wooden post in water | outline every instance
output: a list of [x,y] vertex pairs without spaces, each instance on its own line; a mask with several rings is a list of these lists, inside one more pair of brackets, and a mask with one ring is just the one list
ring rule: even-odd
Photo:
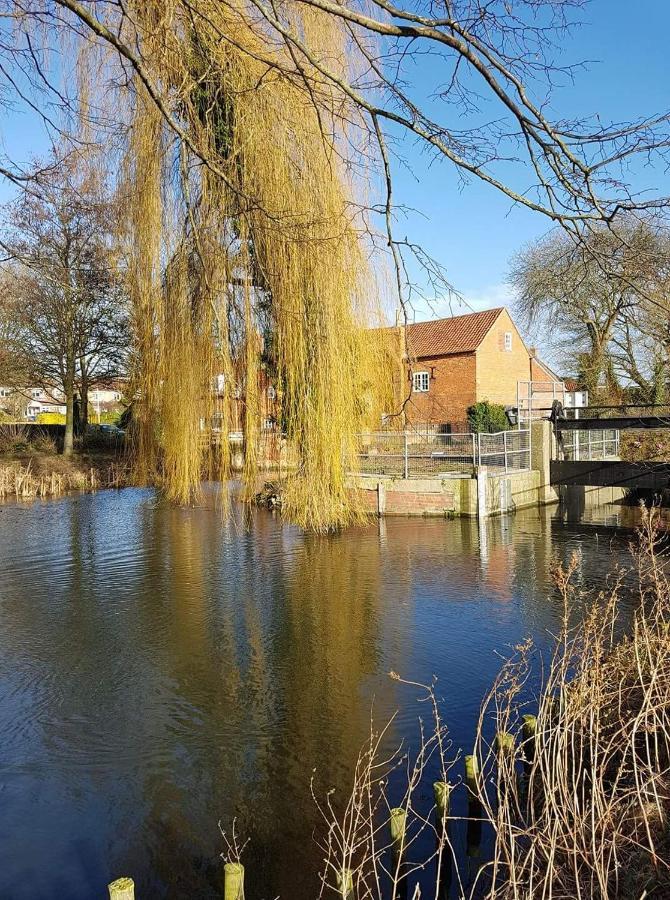
[[465,755],[465,777],[468,794],[468,819],[466,839],[466,850],[468,857],[478,857],[482,831],[481,816],[481,805],[478,792],[480,775],[477,755]]
[[468,800],[478,800],[479,767],[476,755],[465,755],[465,769],[466,785],[470,795]]
[[530,714],[523,714],[523,732],[524,740],[529,740],[535,738],[537,727],[537,716]]
[[446,782],[438,781],[433,784],[434,796],[435,800],[437,817],[440,824],[442,826],[449,811],[450,785]]
[[224,900],[244,900],[244,867],[241,863],[233,862],[225,863],[224,870]]
[[135,896],[134,891],[134,882],[132,878],[126,877],[122,877],[110,883],[108,886],[110,900],[134,900]]
[[393,844],[394,850],[399,856],[403,855],[405,844],[406,819],[407,815],[405,810],[401,808],[395,808],[390,810],[390,823],[391,837]]
[[504,752],[513,753],[515,741],[513,734],[506,732],[497,732],[496,737],[496,749],[498,753]]
[[524,750],[527,761],[532,762],[534,756],[537,727],[537,717],[531,714],[524,714],[522,730],[524,742]]
[[479,857],[482,834],[482,822],[481,818],[471,816],[468,821],[466,832],[466,853],[468,857],[473,858]]

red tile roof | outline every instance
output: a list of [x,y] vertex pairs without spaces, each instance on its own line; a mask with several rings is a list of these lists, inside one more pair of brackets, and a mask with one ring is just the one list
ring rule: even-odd
[[496,320],[503,311],[503,307],[453,317],[410,324],[407,328],[407,338],[409,354],[418,358],[472,352],[477,349]]

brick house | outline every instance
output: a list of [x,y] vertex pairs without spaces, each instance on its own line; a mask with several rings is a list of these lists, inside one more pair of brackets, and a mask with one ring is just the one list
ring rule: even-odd
[[526,346],[516,325],[505,307],[437,320],[406,325],[405,358],[408,382],[402,389],[409,398],[405,408],[406,420],[409,425],[428,424],[456,430],[467,422],[467,409],[475,403],[484,400],[515,407],[517,402],[517,383],[539,376],[543,379],[555,377]]

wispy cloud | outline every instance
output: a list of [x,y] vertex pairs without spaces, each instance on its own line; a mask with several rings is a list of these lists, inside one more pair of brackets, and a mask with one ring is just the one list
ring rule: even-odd
[[423,300],[414,304],[416,320],[444,317],[505,306],[513,311],[516,299],[510,286],[503,282],[481,288],[461,291],[460,298],[457,294],[450,297],[438,297],[431,300]]

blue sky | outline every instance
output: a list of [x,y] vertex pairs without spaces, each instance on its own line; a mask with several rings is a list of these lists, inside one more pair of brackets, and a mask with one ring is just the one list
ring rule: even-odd
[[[477,309],[514,302],[506,281],[510,257],[525,243],[548,231],[550,222],[538,214],[512,206],[509,200],[484,184],[473,181],[464,188],[448,163],[428,165],[424,155],[414,151],[410,157],[412,172],[396,166],[395,185],[396,200],[421,212],[400,223],[398,230],[423,246],[444,265],[451,283]],[[555,114],[586,115],[597,113],[605,120],[623,121],[670,108],[670,55],[666,49],[670,31],[670,2],[666,0],[595,0],[578,14],[583,23],[565,45],[565,63],[591,60],[586,71],[577,72],[576,83],[555,91]],[[416,319],[467,311],[438,297],[434,304],[417,303]],[[637,184],[670,193],[670,179],[666,173],[639,172]]]
[[[398,219],[397,234],[418,243],[443,264],[450,282],[468,301],[466,308],[439,296],[430,303],[416,303],[416,319],[505,304],[512,305],[513,299],[506,281],[510,258],[524,243],[543,234],[551,223],[537,214],[512,206],[509,200],[475,179],[463,187],[454,169],[446,162],[432,162],[411,142],[405,141],[403,152],[409,167],[395,165],[395,201],[418,211]],[[578,14],[583,23],[564,44],[564,61],[574,63],[590,59],[587,70],[578,72],[576,84],[563,86],[554,93],[555,105],[550,114],[588,115],[596,112],[604,119],[623,121],[669,108],[670,60],[666,45],[670,34],[670,0],[594,0]],[[33,117],[23,112],[2,112],[1,148],[11,159],[25,162],[48,147],[45,133]],[[670,194],[670,176],[661,172],[638,172],[638,183]],[[435,63],[424,57],[415,76],[429,84],[436,74],[429,67]],[[11,197],[11,186],[0,180],[0,203]]]

